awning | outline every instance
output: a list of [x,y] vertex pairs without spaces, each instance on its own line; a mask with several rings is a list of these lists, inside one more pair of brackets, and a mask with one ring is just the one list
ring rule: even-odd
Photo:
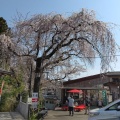
[[73,93],[78,93],[82,94],[84,92],[82,90],[74,89],[68,91],[66,92]]

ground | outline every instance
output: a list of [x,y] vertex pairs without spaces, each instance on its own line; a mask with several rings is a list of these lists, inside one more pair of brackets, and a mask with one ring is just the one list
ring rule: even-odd
[[88,115],[86,115],[84,114],[84,110],[79,112],[74,112],[74,116],[69,116],[69,112],[67,111],[62,111],[61,109],[57,109],[55,110],[50,110],[48,111],[48,115],[46,116],[44,120],[88,120]]

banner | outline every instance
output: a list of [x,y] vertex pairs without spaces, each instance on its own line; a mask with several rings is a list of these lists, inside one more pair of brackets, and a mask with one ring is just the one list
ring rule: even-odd
[[103,104],[106,105],[107,105],[108,101],[107,103],[107,95],[106,90],[103,90],[102,92]]

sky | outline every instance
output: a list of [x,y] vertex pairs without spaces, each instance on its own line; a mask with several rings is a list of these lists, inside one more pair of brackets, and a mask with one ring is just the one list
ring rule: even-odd
[[[43,14],[54,13],[58,13],[67,16],[71,15],[71,14],[76,12],[80,12],[82,8],[84,8],[90,10],[94,10],[96,14],[96,18],[104,22],[111,23],[115,24],[116,26],[113,31],[112,31],[117,44],[120,45],[120,39],[119,41],[120,35],[120,0],[0,0],[0,17],[2,17],[6,20],[9,27],[11,27],[13,26],[12,21],[13,23],[13,17],[14,19],[16,15],[17,17],[17,12],[23,14],[21,15],[26,16],[28,13],[28,16],[31,16],[37,14]],[[94,67],[89,67],[85,73],[81,73],[81,76],[79,77],[91,76],[89,75],[99,74],[100,72],[100,64],[99,60],[96,60]],[[118,61],[114,64],[112,64],[113,70],[116,71],[120,71],[120,56],[118,56]],[[120,55],[119,51],[116,55]]]

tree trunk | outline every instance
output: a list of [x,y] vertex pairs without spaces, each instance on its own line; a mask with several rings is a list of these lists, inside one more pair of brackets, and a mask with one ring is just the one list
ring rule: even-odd
[[30,67],[30,71],[29,82],[29,96],[31,96],[31,87],[32,75],[32,71],[33,67],[32,69],[32,63]]
[[36,64],[36,68],[35,73],[36,71],[35,76],[34,83],[33,92],[38,92],[39,93],[40,82],[41,76],[42,71],[41,70],[42,59],[41,58],[37,58]]
[[39,92],[40,81],[40,77],[38,77],[36,76],[34,80],[34,85],[33,92]]

